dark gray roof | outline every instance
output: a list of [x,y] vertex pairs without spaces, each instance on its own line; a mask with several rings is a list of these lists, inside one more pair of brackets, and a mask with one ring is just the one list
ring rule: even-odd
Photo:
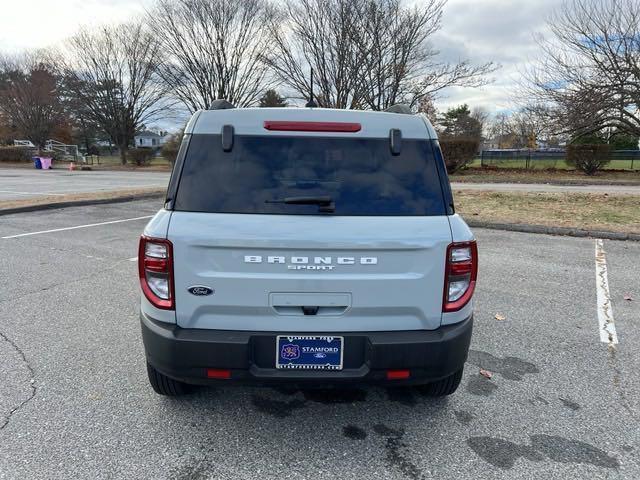
[[160,138],[160,134],[159,136],[157,133],[150,131],[145,131],[139,132],[134,136],[138,137],[155,138]]

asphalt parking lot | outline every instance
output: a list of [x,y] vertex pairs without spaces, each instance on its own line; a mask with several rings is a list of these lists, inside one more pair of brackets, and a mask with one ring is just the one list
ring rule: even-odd
[[[135,259],[138,234],[159,205],[158,200],[0,216],[0,478],[272,479],[287,478],[312,479],[543,479],[640,478],[640,243],[604,241],[617,345],[602,343],[599,332],[594,240],[483,230],[476,230],[480,252],[480,281],[476,296],[476,319],[472,348],[460,389],[448,399],[428,399],[411,389],[397,391],[371,387],[348,390],[292,390],[240,387],[209,388],[179,400],[156,396],[147,383],[138,319],[138,290]],[[480,367],[494,373],[492,380],[479,375]],[[86,228],[70,228],[103,222],[112,222]]]
[[57,169],[53,170],[41,170],[22,168],[1,168],[0,173],[0,201],[7,200],[18,200],[48,196],[107,191],[136,188],[146,188],[155,187],[166,188],[169,178],[169,172],[103,171],[70,171]]
[[[1,168],[0,173],[0,201],[31,199],[43,196],[59,196],[77,193],[88,193],[137,188],[166,188],[170,176],[170,172],[96,171],[39,170],[24,168]],[[557,193],[561,192],[580,193],[640,194],[640,186],[614,185],[584,185],[580,186],[537,184],[497,183],[469,183],[453,182],[452,187],[456,190],[481,190],[503,192],[534,192]]]

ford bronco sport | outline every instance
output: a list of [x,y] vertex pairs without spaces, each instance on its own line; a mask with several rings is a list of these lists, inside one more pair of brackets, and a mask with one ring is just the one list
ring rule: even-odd
[[145,228],[139,247],[142,331],[150,384],[159,395],[179,395],[191,384],[215,384],[225,382],[323,384],[384,383],[390,385],[419,384],[429,395],[451,395],[459,385],[470,342],[473,321],[472,302],[478,266],[476,243],[470,229],[454,211],[452,194],[436,134],[427,119],[422,115],[309,108],[212,109],[195,113],[189,122],[171,176],[165,204]]

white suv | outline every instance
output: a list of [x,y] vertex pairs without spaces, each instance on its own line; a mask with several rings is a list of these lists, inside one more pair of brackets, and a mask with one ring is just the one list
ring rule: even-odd
[[184,393],[188,384],[215,384],[223,382],[321,384],[368,382],[396,385],[421,384],[428,394],[451,395],[458,387],[469,346],[473,323],[472,301],[478,266],[476,242],[465,222],[456,214],[445,167],[434,129],[422,115],[306,108],[263,108],[196,111],[188,125],[169,184],[165,205],[148,224],[140,241],[141,322],[150,383],[156,392],[169,396]]

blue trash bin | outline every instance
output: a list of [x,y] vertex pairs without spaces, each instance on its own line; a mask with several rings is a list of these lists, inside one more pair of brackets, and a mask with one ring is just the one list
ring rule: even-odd
[[37,169],[42,169],[42,163],[39,157],[32,157],[32,158],[34,161],[34,167]]

